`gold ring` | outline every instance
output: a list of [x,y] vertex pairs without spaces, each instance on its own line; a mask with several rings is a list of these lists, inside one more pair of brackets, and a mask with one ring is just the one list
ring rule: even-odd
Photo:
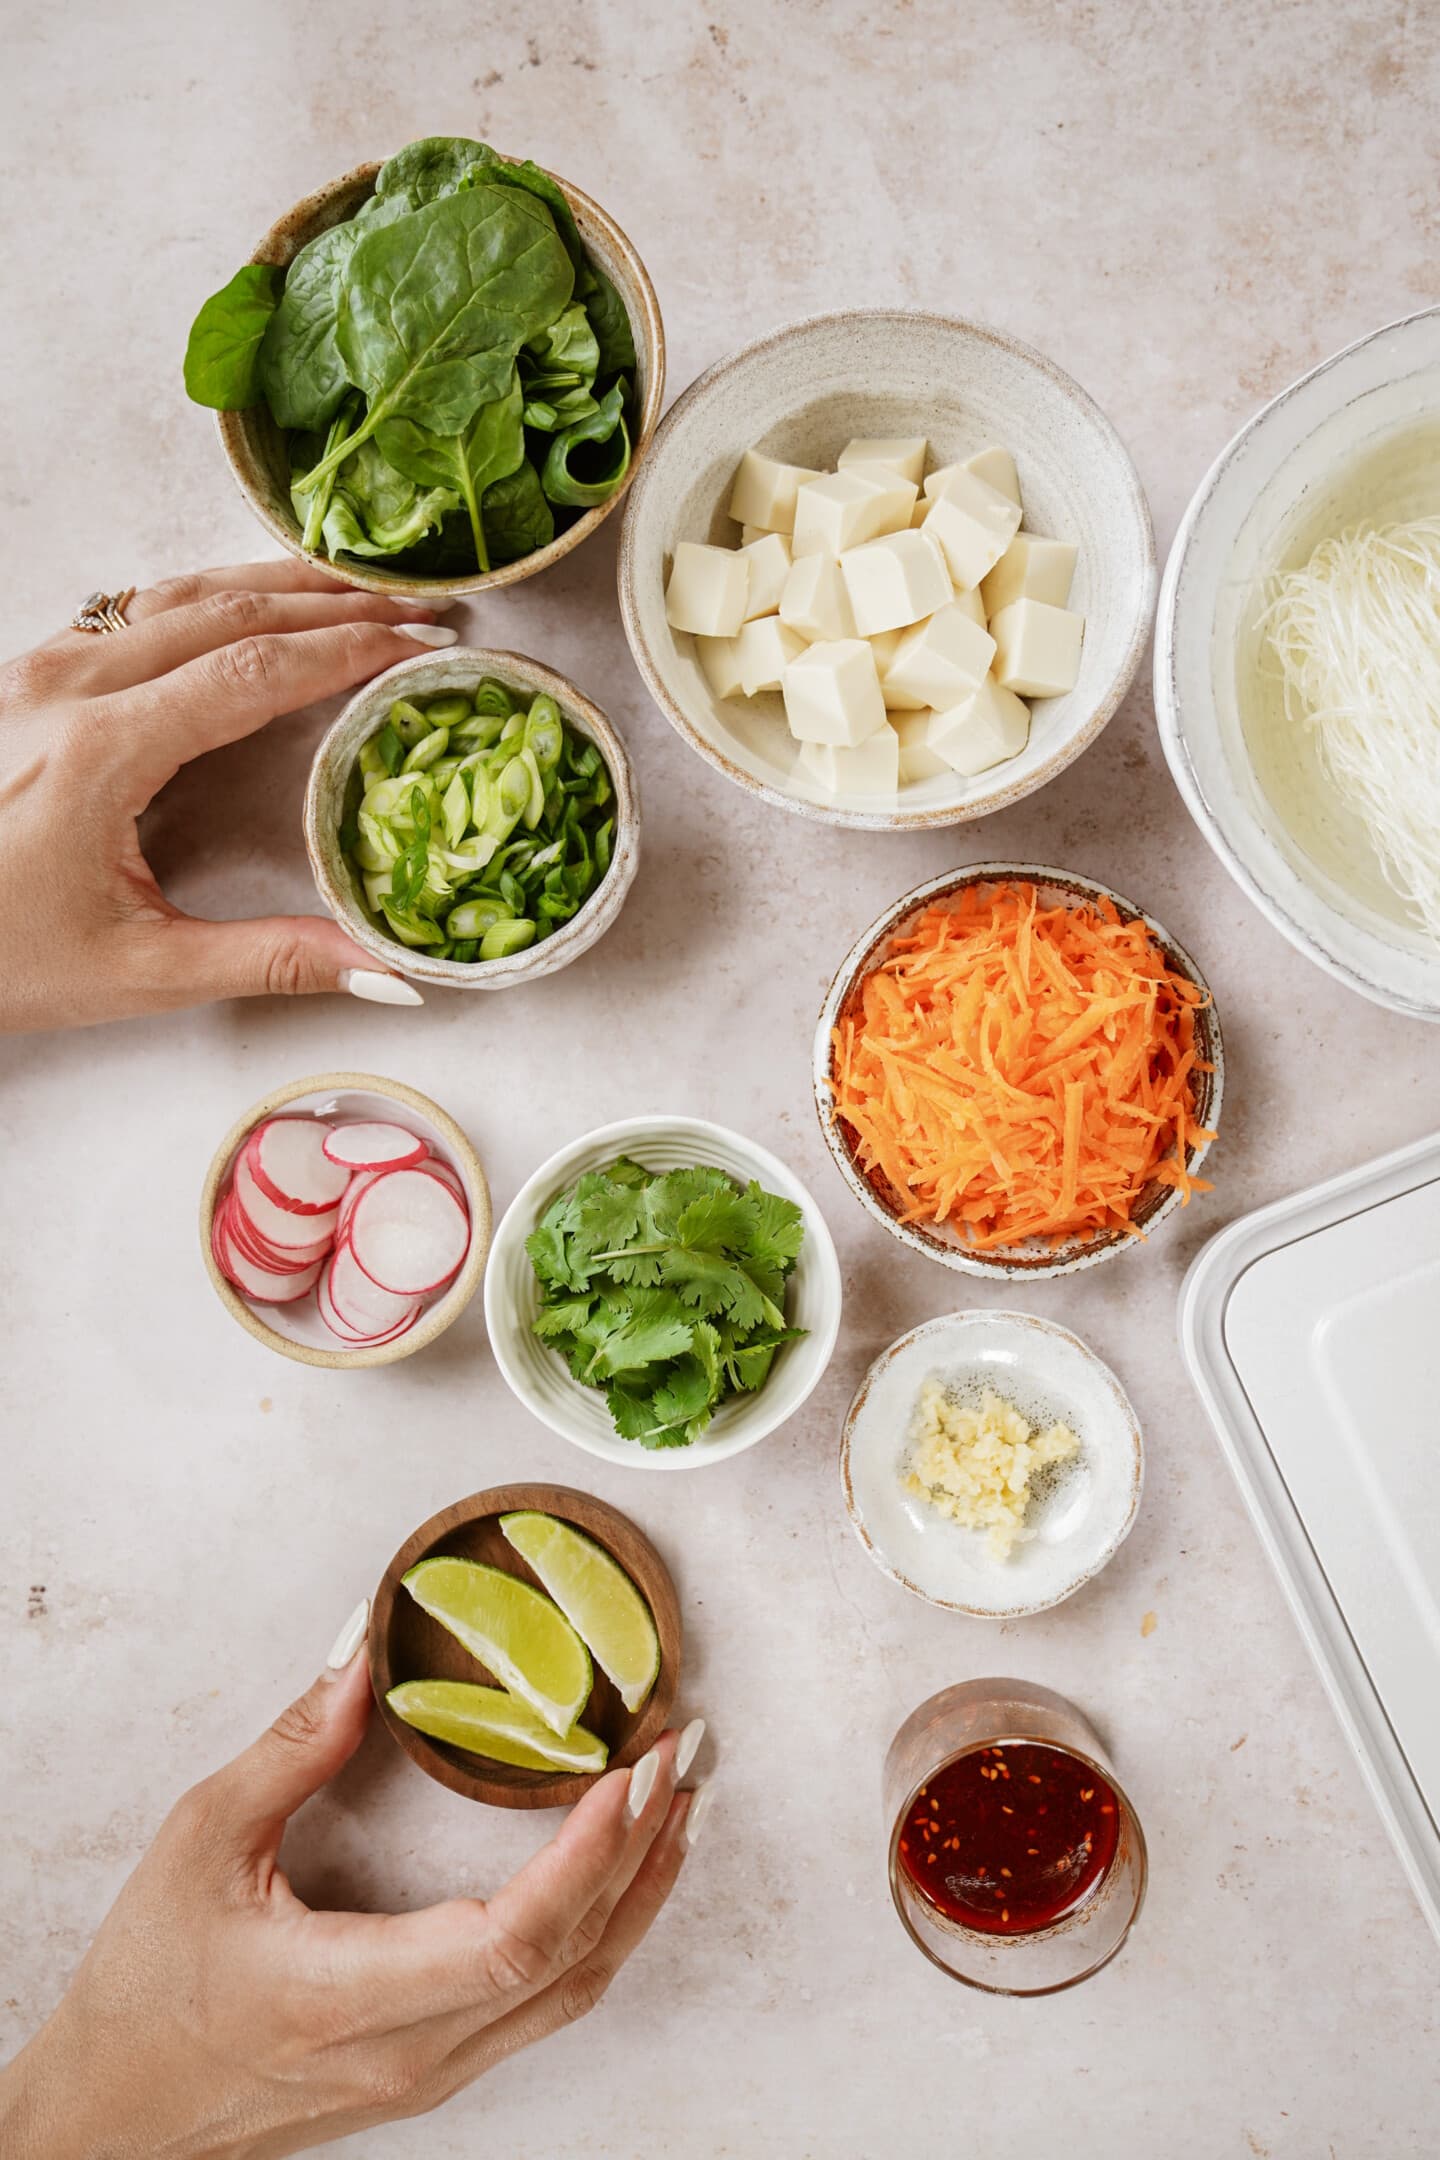
[[80,632],[99,633],[118,631],[126,626],[125,609],[134,596],[136,588],[132,586],[119,593],[111,595],[99,590],[91,593],[82,601],[69,626]]

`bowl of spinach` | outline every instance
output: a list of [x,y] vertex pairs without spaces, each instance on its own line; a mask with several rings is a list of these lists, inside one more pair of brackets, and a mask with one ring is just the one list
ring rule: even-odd
[[637,870],[640,820],[638,795],[624,744],[603,712],[564,677],[518,653],[458,646],[401,663],[362,687],[323,737],[312,764],[303,811],[307,851],[320,897],[347,934],[386,966],[430,985],[499,990],[556,972],[591,948],[617,918]]
[[357,169],[295,205],[266,235],[247,264],[202,306],[189,335],[184,378],[191,400],[216,409],[222,445],[242,492],[272,535],[292,551],[326,563],[342,581],[376,591],[469,593],[530,576],[581,543],[621,498],[649,445],[663,396],[664,338],[656,297],[638,252],[608,214],[571,183],[464,138],[432,137]]

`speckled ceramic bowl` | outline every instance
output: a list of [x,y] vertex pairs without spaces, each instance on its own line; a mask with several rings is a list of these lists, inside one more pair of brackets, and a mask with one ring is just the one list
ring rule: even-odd
[[[200,1200],[200,1241],[206,1269],[217,1296],[233,1318],[266,1348],[299,1362],[321,1368],[350,1369],[386,1365],[414,1355],[443,1334],[470,1302],[480,1284],[489,1247],[492,1216],[488,1185],[481,1161],[464,1132],[441,1107],[404,1083],[372,1075],[340,1072],[309,1076],[276,1088],[244,1112],[221,1141],[207,1169]],[[471,1238],[467,1254],[451,1283],[425,1307],[408,1331],[388,1343],[346,1348],[321,1319],[313,1294],[291,1304],[273,1305],[250,1301],[221,1273],[212,1248],[212,1227],[217,1204],[242,1145],[258,1123],[279,1113],[323,1115],[394,1122],[424,1138],[434,1156],[449,1165],[464,1183],[470,1212]]]
[[[458,646],[396,665],[364,686],[343,710],[319,744],[311,769],[304,806],[304,833],[311,867],[322,901],[348,934],[389,969],[426,983],[467,990],[496,990],[540,979],[568,965],[592,947],[618,917],[638,866],[640,819],[638,793],[624,744],[604,714],[572,682],[522,654]],[[395,699],[473,688],[488,675],[530,698],[542,692],[555,699],[567,724],[596,742],[614,787],[615,828],[611,863],[604,877],[575,915],[549,938],[507,958],[468,964],[435,957],[402,945],[377,928],[365,908],[338,841],[347,792],[361,748],[378,731]]]
[[[1160,944],[1170,964],[1208,995],[1208,984],[1189,954],[1152,918],[1106,885],[1071,872],[1042,865],[981,863],[935,877],[898,900],[860,935],[837,971],[821,1011],[813,1044],[812,1085],[822,1132],[845,1181],[867,1212],[899,1241],[954,1270],[1005,1280],[1065,1274],[1091,1267],[1122,1252],[1146,1248],[1141,1240],[1120,1229],[1054,1245],[1038,1238],[977,1254],[950,1224],[899,1221],[897,1199],[881,1174],[867,1175],[856,1162],[845,1126],[835,1111],[832,1081],[834,1028],[858,1000],[865,977],[888,956],[893,941],[923,909],[970,886],[1021,881],[1035,884],[1043,904],[1078,905],[1104,895],[1125,918],[1142,920]],[[1213,1069],[1196,1075],[1196,1114],[1199,1125],[1213,1131],[1218,1122],[1224,1086],[1223,1042],[1213,1000],[1196,1013],[1196,1038],[1202,1059]],[[1133,1220],[1146,1239],[1183,1200],[1177,1187],[1156,1181],[1145,1191]],[[1208,1151],[1209,1141],[1190,1146],[1186,1161],[1193,1172]]]
[[[1103,730],[1136,673],[1148,633],[1155,587],[1154,548],[1147,505],[1129,455],[1108,421],[1080,386],[1035,350],[983,325],[929,313],[877,310],[819,316],[787,325],[714,365],[688,388],[667,413],[626,511],[619,573],[621,608],[633,655],[655,699],[687,742],[729,779],[769,803],[828,823],[873,829],[926,828],[977,818],[1018,800],[1061,772]],[[677,540],[688,539],[734,546],[740,533],[725,511],[735,467],[749,447],[801,464],[829,468],[852,436],[925,435],[932,465],[950,462],[994,441],[1016,456],[1028,530],[1074,541],[1079,548],[1071,606],[1086,617],[1079,679],[1067,696],[1035,701],[1028,745],[1017,758],[968,780],[951,772],[902,787],[897,805],[836,804],[797,770],[780,696],[719,700],[701,673],[690,636],[672,632],[665,619],[664,590]]]
[[[626,479],[606,501],[584,512],[546,547],[491,571],[429,579],[374,563],[311,557],[338,580],[370,591],[425,597],[483,592],[536,575],[581,544],[617,506],[646,459],[662,408],[666,342],[658,303],[651,280],[634,245],[613,218],[571,182],[552,174],[564,191],[587,250],[612,280],[625,306],[637,349],[632,457]],[[241,493],[271,536],[292,553],[303,556],[301,529],[290,502],[289,473],[282,433],[263,404],[245,411],[216,414],[221,444]],[[373,192],[380,161],[368,162],[312,193],[278,219],[248,260],[286,268],[308,240],[353,216]]]

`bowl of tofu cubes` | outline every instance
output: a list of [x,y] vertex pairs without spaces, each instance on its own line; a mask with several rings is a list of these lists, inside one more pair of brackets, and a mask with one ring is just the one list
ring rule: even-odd
[[820,821],[871,829],[926,828],[984,816],[1043,785],[1082,752],[1116,710],[1139,666],[1152,617],[1156,574],[1149,510],[1128,453],[1088,394],[1042,355],[985,325],[913,311],[873,310],[814,317],[783,327],[703,373],[669,411],[633,487],[622,539],[619,598],[630,648],[653,696],[687,742],[731,780],[777,806]]

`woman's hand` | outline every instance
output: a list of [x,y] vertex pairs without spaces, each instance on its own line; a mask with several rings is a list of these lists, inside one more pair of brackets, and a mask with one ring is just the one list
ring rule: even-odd
[[635,1768],[602,1776],[547,1845],[488,1902],[465,1898],[399,1916],[313,1912],[296,1897],[276,1861],[287,1819],[354,1754],[370,1705],[362,1607],[342,1634],[325,1674],[252,1748],[181,1798],[108,1916],[55,2015],[0,2078],[0,2151],[12,2160],[270,2160],[439,2104],[506,2056],[592,2010],[665,1901],[700,1822],[698,1796],[676,1790],[704,1731],[699,1721],[664,1736]]
[[434,610],[342,588],[310,566],[284,559],[182,577],[134,596],[124,630],[99,634],[66,630],[0,670],[0,912],[7,925],[8,954],[0,1033],[84,1025],[226,997],[348,989],[383,1002],[420,1003],[420,996],[397,976],[384,972],[327,917],[212,923],[188,918],[166,901],[140,850],[136,820],[181,765],[316,700],[342,691],[430,644],[452,643],[455,633],[430,627]]

